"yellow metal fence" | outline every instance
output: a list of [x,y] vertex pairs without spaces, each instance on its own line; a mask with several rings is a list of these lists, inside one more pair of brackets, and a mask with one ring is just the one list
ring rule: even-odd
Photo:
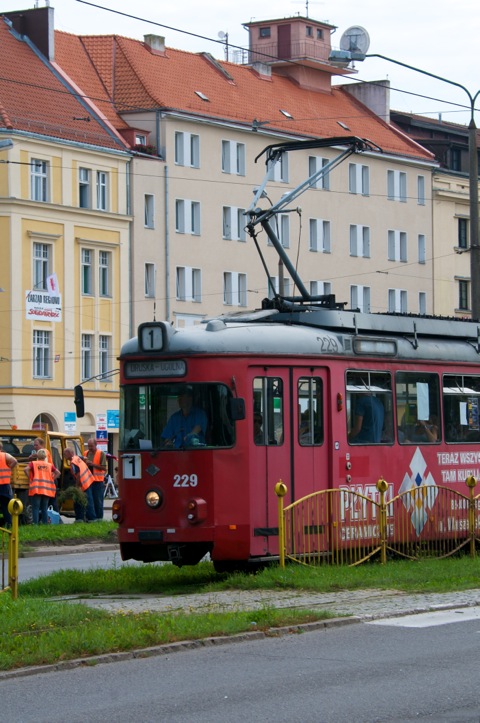
[[280,565],[284,567],[286,559],[307,565],[340,564],[357,565],[375,557],[384,563],[389,559],[401,557],[416,560],[426,557],[449,557],[463,548],[473,557],[476,553],[476,547],[480,540],[480,495],[475,496],[476,479],[471,475],[466,481],[465,493],[436,485],[424,485],[413,488],[391,497],[392,487],[382,478],[377,483],[375,500],[348,488],[329,489],[312,493],[286,506],[283,502],[288,488],[280,481],[275,488],[278,499]]
[[11,529],[0,528],[1,542],[1,585],[0,592],[10,591],[13,599],[17,599],[18,595],[18,561],[19,553],[18,549],[19,545],[19,517],[23,510],[22,502],[15,497],[9,502],[8,509],[12,517],[12,524]]

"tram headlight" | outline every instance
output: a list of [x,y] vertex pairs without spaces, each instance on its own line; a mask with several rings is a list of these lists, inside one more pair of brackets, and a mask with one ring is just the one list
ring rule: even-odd
[[145,497],[146,502],[147,506],[153,509],[160,507],[163,501],[163,497],[161,493],[157,489],[153,489],[148,491]]

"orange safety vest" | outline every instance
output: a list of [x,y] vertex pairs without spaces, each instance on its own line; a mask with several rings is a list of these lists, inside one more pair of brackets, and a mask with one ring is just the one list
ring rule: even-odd
[[56,486],[53,477],[53,468],[51,464],[45,460],[37,460],[31,462],[30,480],[29,489],[29,496],[38,495],[44,495],[48,497],[55,497],[56,493]]
[[5,485],[10,484],[12,471],[10,467],[9,467],[7,463],[6,452],[0,452],[0,485]]
[[93,471],[91,470],[96,482],[103,482],[105,477],[106,471],[102,469],[94,469],[97,465],[99,468],[101,465],[102,451],[97,449],[94,454],[93,458],[91,461],[94,467]]
[[71,463],[75,465],[79,468],[79,472],[78,481],[83,491],[86,491],[95,480],[95,479],[92,473],[85,462],[77,455],[74,455],[72,458]]

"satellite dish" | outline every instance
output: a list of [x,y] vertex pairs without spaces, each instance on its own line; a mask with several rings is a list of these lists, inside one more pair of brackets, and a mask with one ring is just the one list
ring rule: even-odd
[[340,42],[340,49],[346,51],[350,52],[353,54],[357,53],[363,55],[367,53],[370,43],[369,33],[361,26],[352,26],[345,31],[341,37]]

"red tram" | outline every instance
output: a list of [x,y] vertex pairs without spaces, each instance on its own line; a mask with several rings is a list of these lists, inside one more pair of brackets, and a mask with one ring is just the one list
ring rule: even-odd
[[[208,552],[218,570],[278,556],[277,499],[273,488],[280,479],[287,485],[290,502],[318,490],[343,487],[376,498],[376,482],[382,475],[390,485],[390,495],[398,494],[407,485],[441,484],[464,491],[467,475],[480,476],[480,381],[478,324],[466,321],[382,314],[373,315],[310,304],[283,304],[279,300],[265,303],[270,308],[212,319],[199,327],[177,330],[165,321],[141,324],[136,338],[126,343],[121,352],[121,382],[119,499],[114,502],[122,558],[146,561],[169,560],[178,565],[197,563]],[[169,427],[169,419],[186,401],[198,412],[195,429]]]

